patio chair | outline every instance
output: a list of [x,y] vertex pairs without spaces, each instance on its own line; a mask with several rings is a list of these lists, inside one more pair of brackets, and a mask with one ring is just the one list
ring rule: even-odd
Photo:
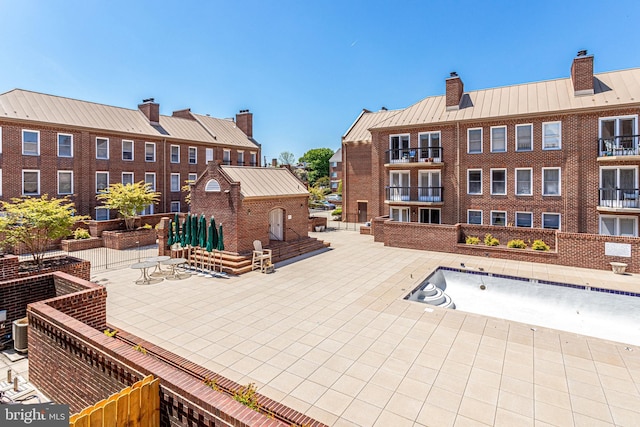
[[261,269],[259,270],[264,271],[264,264],[270,265],[272,262],[272,249],[263,249],[262,244],[260,240],[254,240],[253,244],[254,248],[252,260],[252,270]]

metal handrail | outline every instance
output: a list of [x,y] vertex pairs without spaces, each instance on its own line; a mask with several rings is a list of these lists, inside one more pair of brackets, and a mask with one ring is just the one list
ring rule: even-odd
[[622,208],[640,208],[640,189],[636,188],[599,188],[599,207]]
[[387,186],[385,189],[385,200],[390,201],[409,201],[432,202],[443,202],[442,192],[443,194],[443,187],[401,187]]
[[437,147],[432,147],[409,148],[405,149],[392,149],[386,151],[386,163],[403,163],[426,162],[428,161],[436,163],[442,162],[442,147]]
[[598,154],[600,157],[607,156],[617,156],[640,155],[639,139],[640,135],[621,135],[608,138],[598,138]]

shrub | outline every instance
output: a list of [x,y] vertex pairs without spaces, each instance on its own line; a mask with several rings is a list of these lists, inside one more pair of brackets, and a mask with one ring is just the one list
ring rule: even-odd
[[332,211],[331,215],[334,216],[341,216],[342,214],[342,208],[340,207],[341,208],[336,208],[336,209]]
[[495,238],[489,233],[488,232],[485,236],[484,241],[485,245],[490,246],[495,246],[499,245],[499,240]]
[[509,241],[507,245],[508,249],[509,248],[526,249],[527,245],[526,244],[523,240],[519,239],[514,239],[510,241]]
[[480,243],[480,239],[478,237],[472,236],[467,236],[465,240],[465,243],[471,245],[477,245]]
[[85,229],[81,228],[77,228],[73,233],[74,239],[77,240],[89,239],[91,237],[89,231]]
[[147,223],[145,224],[140,228],[145,229],[150,229],[154,228],[149,224]]
[[542,240],[538,239],[533,242],[532,247],[533,250],[542,251],[549,251],[550,249],[550,247]]

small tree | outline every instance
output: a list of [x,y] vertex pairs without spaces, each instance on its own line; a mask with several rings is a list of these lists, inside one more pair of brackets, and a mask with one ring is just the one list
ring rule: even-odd
[[124,184],[118,183],[112,184],[103,192],[97,195],[96,198],[103,203],[102,207],[117,210],[124,219],[127,230],[133,230],[136,217],[148,206],[158,201],[160,196],[158,192],[152,191],[151,184],[141,181],[133,184]]
[[278,160],[280,165],[292,165],[295,161],[295,155],[292,153],[287,151],[283,151],[285,152],[280,153]]
[[181,188],[181,191],[188,193],[185,197],[185,202],[189,207],[191,204],[191,193],[192,185],[196,182],[192,180],[185,180],[184,184]]
[[2,207],[7,216],[0,217],[0,232],[5,233],[5,244],[13,245],[22,244],[30,252],[37,267],[41,270],[45,252],[55,240],[69,236],[76,222],[90,219],[86,216],[75,216],[76,211],[73,203],[68,198],[50,199],[46,194],[38,198],[14,198],[9,202],[2,202]]

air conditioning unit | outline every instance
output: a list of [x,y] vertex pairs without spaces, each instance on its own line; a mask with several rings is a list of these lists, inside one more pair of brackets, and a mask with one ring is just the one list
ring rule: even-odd
[[12,325],[12,332],[14,343],[14,349],[17,351],[22,353],[27,352],[28,348],[28,318],[26,317],[21,319],[15,320]]

